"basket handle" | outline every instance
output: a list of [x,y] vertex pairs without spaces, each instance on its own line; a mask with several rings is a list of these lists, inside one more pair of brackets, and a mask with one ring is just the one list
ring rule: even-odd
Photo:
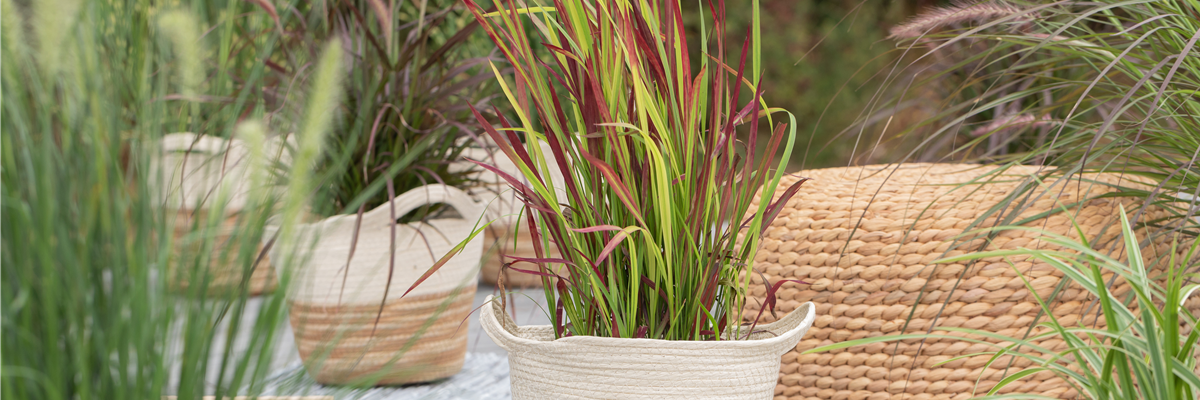
[[782,318],[774,322],[760,326],[757,330],[764,330],[773,334],[780,339],[776,348],[776,353],[781,356],[794,348],[795,346],[811,327],[815,320],[816,312],[814,303],[810,302],[806,302]]
[[527,339],[517,337],[515,334],[518,330],[517,325],[505,311],[504,306],[500,300],[492,295],[488,295],[484,302],[484,306],[480,308],[480,321],[484,331],[499,346],[509,352],[514,352],[514,346],[522,342],[533,342]]
[[381,224],[386,227],[392,216],[391,208],[395,206],[395,216],[400,216],[422,206],[441,203],[448,204],[461,214],[468,221],[479,221],[485,213],[485,206],[474,201],[468,194],[457,188],[441,184],[432,184],[413,189],[393,198],[390,203],[385,203],[363,214],[363,224]]
[[163,136],[160,143],[160,148],[165,151],[188,151],[202,153],[216,154],[225,151],[227,147],[236,148],[240,146],[235,140],[231,143],[225,139],[213,137],[208,135],[199,135],[189,132],[183,132],[181,133],[172,133]]
[[[207,135],[200,135],[189,132],[165,134],[160,141],[160,150],[167,152],[176,152],[183,151],[215,155],[222,153],[227,150],[234,151],[234,155],[244,156],[236,152],[245,152],[244,143],[236,138],[230,139],[219,138]],[[264,142],[269,157],[273,151],[285,146],[296,146],[295,135],[287,135],[286,139],[282,136],[271,137]],[[279,161],[289,161],[286,152]]]

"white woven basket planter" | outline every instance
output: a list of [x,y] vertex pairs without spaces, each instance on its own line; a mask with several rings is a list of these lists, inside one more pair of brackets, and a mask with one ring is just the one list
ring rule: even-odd
[[[471,240],[461,252],[405,297],[400,296],[439,259],[471,234],[484,211],[483,205],[476,203],[463,191],[443,185],[428,185],[402,194],[393,200],[394,212],[388,203],[365,213],[355,239],[356,215],[340,215],[300,227],[297,242],[302,249],[312,246],[306,262],[298,271],[289,293],[290,318],[299,352],[310,375],[322,384],[343,384],[369,382],[379,385],[407,384],[446,378],[461,370],[466,350],[469,315],[474,296],[482,245],[482,234]],[[392,215],[403,215],[423,205],[439,203],[453,207],[462,217],[395,225],[395,252],[392,258]],[[278,257],[280,247],[272,248],[272,255]]]
[[[223,209],[222,221],[215,235],[211,258],[208,268],[208,290],[215,291],[235,289],[242,284],[244,274],[243,267],[235,262],[240,245],[231,241],[230,235],[236,227],[238,217],[245,206],[250,191],[248,150],[243,142],[190,133],[172,133],[164,136],[159,144],[160,153],[151,169],[158,179],[155,189],[164,207],[175,211],[174,233],[176,242],[181,242],[197,223],[204,224],[220,190],[225,190],[226,203]],[[252,296],[272,291],[277,283],[268,259],[263,259],[252,267],[247,289]],[[176,271],[173,263],[170,284],[182,289],[190,287],[186,271]],[[282,154],[280,161],[287,164],[291,161],[282,150],[283,143],[274,139],[268,142],[265,150],[272,155]]]
[[509,353],[511,387],[514,399],[771,399],[775,390],[781,355],[790,350],[810,327],[815,317],[814,306],[809,302],[778,321],[758,326],[748,340],[698,341],[676,341],[579,336],[555,339],[552,326],[517,327],[497,300],[481,309],[481,323],[489,336]]

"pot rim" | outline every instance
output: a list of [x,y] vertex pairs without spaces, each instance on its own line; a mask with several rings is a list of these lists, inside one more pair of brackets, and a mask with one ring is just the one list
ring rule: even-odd
[[480,321],[488,335],[500,346],[511,352],[519,351],[518,346],[527,348],[553,345],[557,346],[573,344],[620,346],[641,348],[668,347],[679,349],[712,350],[714,345],[729,349],[776,347],[779,356],[791,349],[814,323],[816,311],[814,302],[807,302],[777,321],[756,326],[749,339],[705,341],[648,339],[619,338],[591,336],[574,336],[548,340],[539,340],[523,337],[532,333],[554,333],[553,327],[549,325],[540,325],[519,327],[503,309],[501,303],[493,295],[489,295],[481,308]]

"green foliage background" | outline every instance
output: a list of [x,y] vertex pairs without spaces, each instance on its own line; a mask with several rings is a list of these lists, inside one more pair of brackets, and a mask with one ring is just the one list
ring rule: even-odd
[[[845,166],[853,159],[857,162],[881,161],[883,155],[863,156],[874,142],[869,136],[857,138],[856,132],[840,133],[859,119],[879,88],[883,73],[901,55],[893,41],[886,40],[889,28],[921,10],[944,2],[932,0],[763,0],[762,5],[762,55],[765,71],[763,78],[767,88],[764,97],[771,106],[787,109],[796,115],[798,122],[798,148],[791,161],[792,169]],[[750,19],[750,0],[726,1],[729,23],[725,34],[730,44],[739,49]],[[861,139],[857,153],[855,149],[856,138]],[[697,15],[692,13],[692,21],[698,23]]]

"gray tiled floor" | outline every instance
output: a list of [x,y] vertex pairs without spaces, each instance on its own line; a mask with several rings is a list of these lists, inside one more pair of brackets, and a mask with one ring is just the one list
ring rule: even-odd
[[[540,288],[509,291],[513,294],[510,312],[515,310],[515,321],[519,326],[534,325],[548,325],[551,321],[546,313],[550,310],[544,306],[545,296]],[[479,323],[478,310],[471,319],[468,343],[468,352],[506,354],[505,350],[497,345],[483,332]],[[500,295],[494,286],[480,284],[475,297],[475,307],[481,306],[488,295]]]
[[[501,400],[510,398],[508,378],[507,353],[487,336],[480,327],[477,311],[469,319],[468,352],[463,371],[449,379],[428,384],[354,391],[341,388],[321,386],[311,381],[303,371],[295,345],[290,326],[280,333],[277,350],[271,364],[273,373],[266,393],[287,394],[332,395],[338,398],[405,400],[412,399],[492,399]],[[512,290],[512,303],[515,307],[515,320],[520,325],[549,325],[549,320],[542,305],[545,301],[541,289]],[[499,294],[494,286],[480,284],[473,303],[476,308],[482,306],[488,295]],[[245,322],[249,323],[262,305],[262,300],[255,298],[249,302]],[[246,346],[244,336],[239,334],[234,343],[235,350]],[[219,371],[220,359],[210,360],[209,371]],[[218,338],[218,342],[223,342],[225,338]],[[298,387],[302,393],[295,393]]]

